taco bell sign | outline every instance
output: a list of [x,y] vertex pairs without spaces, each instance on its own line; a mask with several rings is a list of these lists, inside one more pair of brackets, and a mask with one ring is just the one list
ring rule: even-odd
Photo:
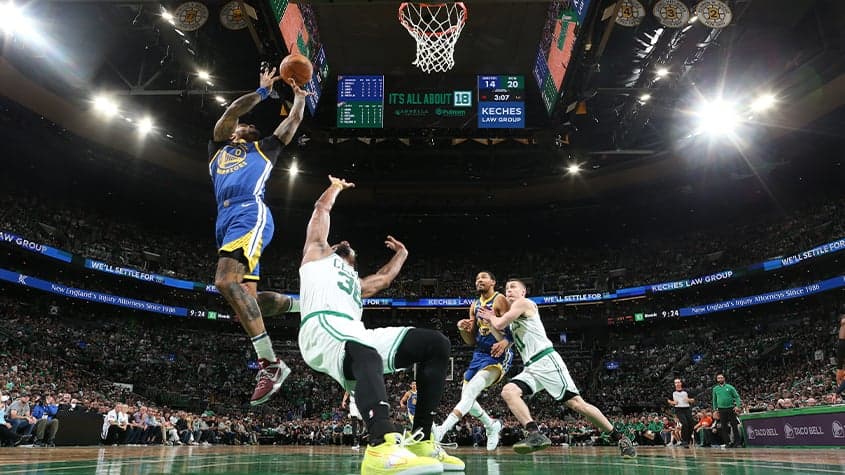
[[743,425],[747,443],[750,446],[845,446],[845,411],[821,414],[794,414],[779,417],[772,413],[773,417],[759,418],[751,418],[743,420]]

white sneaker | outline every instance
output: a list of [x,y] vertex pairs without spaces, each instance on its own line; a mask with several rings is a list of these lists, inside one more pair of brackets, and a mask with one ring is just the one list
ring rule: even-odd
[[441,425],[438,425],[433,428],[432,433],[436,442],[441,442],[446,432]]
[[488,451],[495,451],[499,443],[500,437],[500,433],[502,429],[502,423],[500,419],[495,419],[489,428],[485,428],[487,438],[487,442],[486,447]]

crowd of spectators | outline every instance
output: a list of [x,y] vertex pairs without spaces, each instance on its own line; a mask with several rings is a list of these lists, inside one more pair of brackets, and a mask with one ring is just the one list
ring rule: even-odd
[[[415,253],[385,296],[457,296],[470,294],[471,284],[480,262],[495,263],[495,267],[529,280],[533,292],[549,294],[579,291],[601,291],[697,276],[757,262],[787,253],[800,252],[845,235],[845,200],[834,200],[809,204],[788,214],[776,213],[764,214],[740,223],[664,237],[643,234],[623,240],[592,247],[532,248],[514,255],[506,249],[440,248]],[[53,202],[33,196],[0,196],[0,229],[43,243],[115,265],[207,283],[212,280],[216,258],[210,230],[170,229],[135,222],[128,216],[116,217],[101,213],[81,203]],[[298,290],[298,253],[286,249],[275,249],[262,262],[267,285],[278,290],[294,292]]]
[[[256,410],[247,404],[255,372],[254,360],[244,335],[236,327],[221,327],[218,322],[163,322],[163,318],[120,318],[89,312],[59,315],[44,315],[10,298],[0,300],[0,389],[11,398],[6,403],[6,418],[10,419],[9,405],[25,400],[103,415],[103,443],[143,444],[262,443],[317,445],[354,442],[345,410],[341,409],[343,391],[326,376],[307,369],[294,344],[277,338],[277,351],[295,373],[272,401]],[[749,315],[729,324],[725,318],[698,318],[612,331],[607,347],[599,347],[582,357],[565,358],[586,399],[596,404],[641,445],[671,444],[674,421],[665,402],[674,377],[683,377],[697,401],[701,419],[708,423],[709,393],[716,372],[724,371],[743,397],[743,410],[772,410],[843,402],[832,394],[832,324],[819,308],[776,314]],[[537,419],[554,443],[599,444],[606,440],[586,423],[543,394],[530,401]],[[445,417],[460,397],[461,373],[470,360],[470,348],[454,344],[454,375],[446,386],[439,414]],[[504,444],[519,439],[519,427],[499,396],[495,387],[481,395],[480,402],[487,411],[505,421]],[[28,442],[49,445],[60,427],[30,419],[12,424],[17,436],[33,435]],[[397,425],[406,422],[398,403],[414,376],[408,371],[385,376]],[[464,445],[484,445],[484,431],[478,422],[467,417],[446,438]],[[619,369],[609,370],[590,364],[594,358],[619,361]],[[717,443],[710,421],[701,432],[701,443]],[[654,342],[658,333],[663,343]]]

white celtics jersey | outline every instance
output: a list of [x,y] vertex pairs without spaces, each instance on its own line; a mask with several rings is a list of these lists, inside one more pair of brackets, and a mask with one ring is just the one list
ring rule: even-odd
[[548,338],[545,330],[539,315],[539,311],[535,303],[530,302],[533,309],[533,315],[529,315],[523,314],[513,321],[510,326],[514,339],[514,344],[519,352],[524,364],[528,363],[532,358],[553,347],[552,342]]
[[316,312],[335,312],[348,316],[356,321],[360,321],[362,314],[361,286],[357,271],[342,258],[334,253],[324,258],[306,263],[299,269],[300,277],[300,298],[301,318],[305,318],[310,314]]

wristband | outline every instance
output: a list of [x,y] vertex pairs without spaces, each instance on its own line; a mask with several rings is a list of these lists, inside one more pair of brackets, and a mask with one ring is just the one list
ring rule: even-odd
[[270,90],[267,88],[263,87],[259,87],[255,92],[259,95],[262,101],[268,98],[270,94]]

